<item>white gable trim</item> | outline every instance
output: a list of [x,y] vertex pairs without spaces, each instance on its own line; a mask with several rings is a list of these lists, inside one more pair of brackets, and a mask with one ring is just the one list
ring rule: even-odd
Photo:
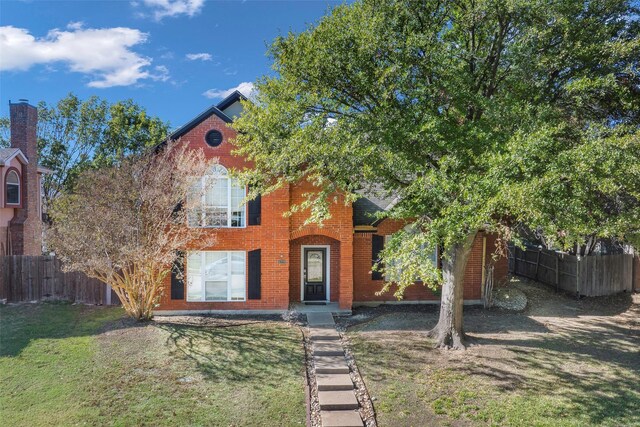
[[28,164],[28,160],[24,155],[20,149],[16,148],[13,154],[9,156],[10,157],[4,159],[0,159],[0,166],[4,166],[8,164],[12,159],[17,157],[20,161],[20,162],[24,164]]

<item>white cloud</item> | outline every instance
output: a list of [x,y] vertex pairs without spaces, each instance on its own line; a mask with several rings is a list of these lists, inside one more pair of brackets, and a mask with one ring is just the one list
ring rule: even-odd
[[76,22],[71,22],[67,25],[67,29],[72,30],[79,30],[83,28],[85,24],[84,23],[83,21],[74,21]]
[[149,76],[154,80],[164,82],[170,79],[170,75],[169,71],[167,67],[163,65],[160,65],[153,68],[157,73]]
[[212,55],[208,53],[190,53],[186,54],[186,59],[193,61],[199,60],[206,61],[212,61]]
[[244,95],[249,98],[253,95],[254,89],[254,84],[250,82],[241,82],[238,86],[228,89],[224,90],[216,89],[210,89],[201,94],[206,97],[211,99],[220,98],[224,98],[230,95],[236,90],[240,91]]
[[172,51],[167,51],[163,53],[162,53],[159,58],[165,60],[169,60],[173,59],[175,55],[174,54]]
[[204,5],[204,0],[143,0],[131,2],[132,6],[136,7],[142,4],[151,10],[152,15],[155,20],[159,21],[166,17],[176,17],[181,15],[185,15],[192,17],[199,13]]
[[26,70],[37,64],[48,65],[59,63],[67,64],[69,70],[91,76],[92,80],[87,84],[91,87],[102,88],[116,86],[126,86],[135,84],[144,79],[165,81],[168,77],[168,69],[155,67],[157,73],[149,71],[152,60],[133,51],[129,48],[146,42],[149,35],[136,29],[121,27],[97,29],[83,28],[82,22],[70,23],[67,30],[52,29],[44,38],[36,38],[25,29],[8,26],[0,27],[0,50],[2,54],[0,61],[0,70]]

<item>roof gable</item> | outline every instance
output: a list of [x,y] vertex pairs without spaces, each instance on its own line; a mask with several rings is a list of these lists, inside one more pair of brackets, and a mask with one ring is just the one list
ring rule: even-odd
[[223,112],[216,106],[212,106],[197,116],[189,122],[178,129],[169,135],[168,139],[173,140],[177,139],[183,136],[198,125],[208,118],[213,115],[217,116],[226,123],[231,123],[232,119]]
[[156,146],[156,150],[164,145],[167,141],[179,139],[212,115],[215,115],[226,123],[230,123],[234,120],[223,111],[231,106],[235,103],[242,100],[248,100],[245,96],[237,90],[236,90],[217,104],[209,108],[201,113],[193,119],[170,134],[167,139]]
[[238,101],[242,101],[247,100],[247,96],[246,98],[242,93],[237,90],[233,92],[225,98],[219,103],[215,106],[220,110],[223,111],[233,104]]
[[6,148],[0,149],[0,166],[4,166],[10,162],[13,158],[17,157],[22,164],[28,164],[28,160],[19,148],[10,147],[12,148]]

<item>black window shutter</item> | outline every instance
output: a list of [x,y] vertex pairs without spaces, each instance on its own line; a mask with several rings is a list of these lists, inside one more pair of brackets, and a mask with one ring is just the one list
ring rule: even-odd
[[179,216],[178,215],[183,208],[183,202],[178,202],[174,207],[172,214],[173,219],[175,219]]
[[248,299],[253,300],[257,300],[261,299],[261,249],[250,251],[248,253]]
[[[380,253],[384,247],[384,236],[380,235],[372,234],[372,267],[377,263],[380,258]],[[372,271],[372,280],[382,280],[383,276],[382,272],[378,271]]]
[[248,226],[256,225],[260,225],[261,221],[261,196],[259,195],[253,199],[248,202]]
[[176,258],[172,266],[171,273],[171,300],[179,300],[184,299],[184,281],[185,277],[184,270],[184,252],[178,251],[176,254]]

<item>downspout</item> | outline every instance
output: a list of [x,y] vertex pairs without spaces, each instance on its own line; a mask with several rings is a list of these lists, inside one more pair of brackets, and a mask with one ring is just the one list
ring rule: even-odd
[[481,286],[481,299],[484,300],[485,296],[485,282],[486,276],[485,278],[486,272],[486,243],[487,237],[486,239],[486,234],[483,234],[483,240],[482,261]]

